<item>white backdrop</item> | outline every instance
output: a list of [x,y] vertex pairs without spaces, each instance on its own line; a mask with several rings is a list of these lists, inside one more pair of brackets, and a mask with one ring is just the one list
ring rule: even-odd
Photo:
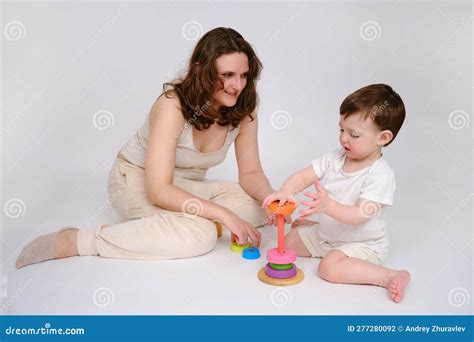
[[[472,84],[472,11],[470,2],[411,2],[399,1],[353,3],[299,2],[196,2],[117,2],[2,3],[1,105],[2,117],[2,309],[23,313],[48,313],[50,306],[41,302],[49,272],[55,273],[53,263],[16,270],[13,265],[19,250],[34,236],[67,225],[86,227],[120,222],[107,203],[106,185],[108,173],[118,150],[143,122],[163,83],[172,79],[183,69],[197,40],[204,32],[219,26],[233,27],[253,45],[264,66],[259,88],[259,139],[262,164],[273,186],[277,188],[289,174],[307,165],[320,154],[338,146],[338,108],[345,96],[357,88],[372,83],[387,83],[397,91],[405,102],[407,118],[397,138],[383,153],[397,176],[397,191],[394,206],[387,212],[392,243],[388,265],[411,269],[413,274],[413,306],[427,314],[440,307],[442,313],[465,313],[470,311],[472,288]],[[208,177],[236,180],[237,174],[232,150],[223,164],[209,171]],[[69,306],[64,312],[90,312]]]

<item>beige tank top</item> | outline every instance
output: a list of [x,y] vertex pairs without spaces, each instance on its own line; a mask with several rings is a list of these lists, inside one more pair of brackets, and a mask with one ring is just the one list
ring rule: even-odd
[[[193,140],[193,125],[185,124],[181,133],[178,139],[176,153],[175,176],[187,179],[201,181],[205,179],[206,173],[209,168],[218,165],[223,162],[227,154],[228,149],[232,145],[240,130],[240,126],[233,128],[230,126],[223,146],[215,152],[205,153],[199,151],[195,148]],[[120,150],[121,154],[130,162],[145,169],[145,158],[148,141],[149,131],[149,116],[147,116],[145,122]]]

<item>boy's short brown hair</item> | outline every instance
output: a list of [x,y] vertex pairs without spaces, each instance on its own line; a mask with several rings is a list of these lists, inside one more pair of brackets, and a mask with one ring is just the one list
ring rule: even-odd
[[386,130],[390,130],[393,135],[392,140],[383,146],[388,146],[396,137],[405,119],[405,109],[404,104],[400,96],[389,86],[385,84],[372,84],[359,89],[347,96],[342,103],[340,107],[340,115],[347,117],[357,112],[362,112],[363,119],[372,121],[381,131]]

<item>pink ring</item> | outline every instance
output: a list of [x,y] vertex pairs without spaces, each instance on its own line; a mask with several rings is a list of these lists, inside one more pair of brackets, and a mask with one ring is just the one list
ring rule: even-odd
[[293,264],[291,268],[287,270],[278,270],[274,269],[267,263],[265,267],[265,273],[270,277],[278,279],[287,279],[296,276],[297,272],[297,270],[294,264]]
[[272,263],[277,264],[288,264],[293,263],[296,259],[296,253],[292,250],[288,249],[282,253],[278,253],[278,249],[277,248],[273,248],[267,251],[267,260]]

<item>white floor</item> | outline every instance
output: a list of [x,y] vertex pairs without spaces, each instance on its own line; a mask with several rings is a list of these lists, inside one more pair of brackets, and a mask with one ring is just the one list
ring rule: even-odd
[[[4,237],[6,257],[4,261],[5,275],[3,282],[8,291],[3,294],[2,311],[6,314],[162,314],[239,314],[261,314],[278,315],[282,314],[321,315],[347,314],[356,315],[471,314],[471,275],[472,271],[470,242],[463,248],[449,249],[445,239],[435,230],[426,235],[429,226],[424,221],[411,218],[405,222],[392,222],[392,249],[386,265],[395,268],[408,268],[413,274],[404,302],[398,304],[392,303],[384,289],[370,286],[332,284],[322,280],[315,273],[319,260],[299,258],[296,263],[305,273],[305,280],[298,285],[284,288],[271,286],[261,283],[257,278],[257,272],[265,264],[265,259],[246,260],[229,250],[229,235],[226,230],[213,252],[203,256],[186,260],[152,261],[115,260],[96,257],[77,257],[42,263],[18,270],[14,269],[14,254],[24,243],[18,239],[27,240],[25,228],[22,235],[7,231]],[[276,244],[276,227],[265,227],[263,231],[262,253]],[[396,227],[410,227],[403,230]]]

